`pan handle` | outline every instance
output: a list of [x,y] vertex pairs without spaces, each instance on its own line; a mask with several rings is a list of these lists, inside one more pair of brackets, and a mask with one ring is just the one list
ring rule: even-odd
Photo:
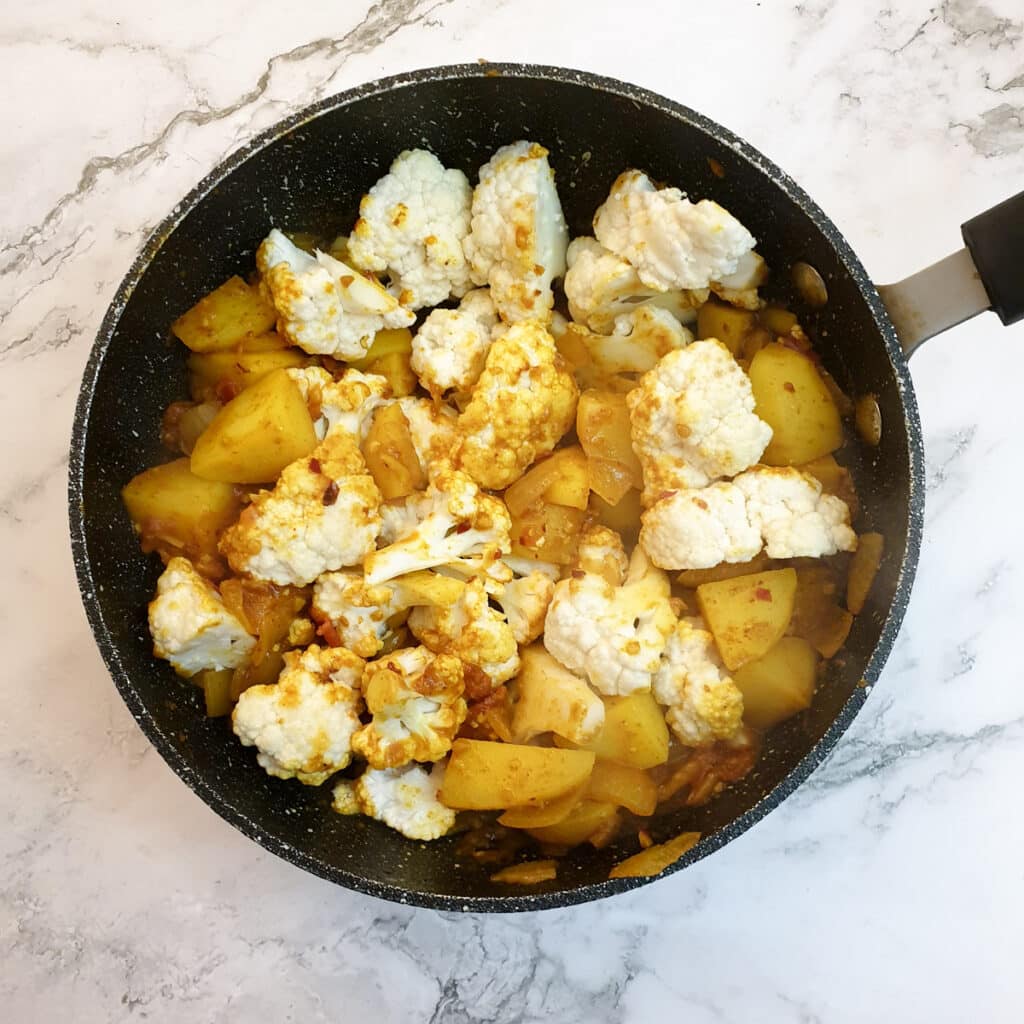
[[1006,326],[1024,318],[1024,196],[1024,191],[964,223],[961,228],[966,247],[897,284],[880,286],[878,290],[893,322],[904,352],[908,357],[926,340],[988,309],[994,310]]

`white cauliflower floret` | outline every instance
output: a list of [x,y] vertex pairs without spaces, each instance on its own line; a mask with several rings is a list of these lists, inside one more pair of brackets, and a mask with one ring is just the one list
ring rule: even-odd
[[743,257],[754,247],[755,239],[740,222],[715,202],[705,199],[693,205],[677,188],[657,189],[646,175],[631,169],[620,175],[613,185],[608,198],[594,216],[594,233],[599,242],[635,266],[642,283],[659,290],[680,289],[704,289],[736,272]]
[[652,306],[645,306],[633,312],[618,316],[614,323],[614,332],[609,335],[598,334],[579,324],[569,324],[565,330],[568,335],[577,339],[585,349],[588,361],[599,376],[609,376],[622,373],[642,373],[653,369],[664,355],[684,347],[693,341],[693,335],[667,310]]
[[390,386],[383,376],[369,375],[349,367],[337,381],[325,370],[319,367],[302,368],[290,368],[286,371],[299,388],[309,408],[317,436],[321,441],[333,430],[346,430],[359,444],[368,430],[373,412],[391,396]]
[[413,338],[412,345],[411,366],[425,389],[437,396],[452,388],[467,389],[474,385],[482,372],[498,321],[497,312],[487,289],[476,289],[467,293],[457,309],[436,309],[431,312]]
[[422,470],[429,479],[448,461],[457,438],[457,412],[448,405],[437,403],[426,398],[407,396],[397,400],[407,420],[414,448]]
[[679,741],[686,746],[699,746],[734,737],[742,727],[743,705],[742,693],[725,671],[717,652],[712,634],[705,629],[700,618],[680,619],[665,647],[660,668],[654,677],[653,690],[655,699],[667,708],[666,721]]
[[720,482],[703,489],[677,491],[658,501],[643,513],[640,543],[656,566],[667,569],[697,569],[710,568],[724,562],[742,562],[751,559],[760,551],[762,544],[761,532],[749,520],[744,493],[730,483]]
[[148,605],[149,623],[155,656],[169,661],[180,674],[190,676],[202,670],[235,668],[243,662],[255,645],[255,639],[247,633],[240,621],[225,607],[216,588],[197,573],[191,563],[182,556],[171,559],[158,580],[156,598]]
[[662,358],[656,367],[644,375],[639,386],[627,394],[633,444],[643,469],[645,504],[651,504],[661,493],[677,489],[703,487],[716,478],[734,475],[757,462],[772,437],[771,428],[754,414],[755,403],[750,381],[723,343],[710,339],[693,343]]
[[454,563],[471,562],[474,569],[482,569],[510,550],[510,518],[502,500],[482,492],[467,474],[443,466],[435,474],[426,491],[409,496],[401,507],[385,514],[389,520],[389,535],[395,538],[384,547],[369,554],[363,564],[368,583],[377,584],[411,572]]
[[768,556],[772,558],[819,557],[857,549],[857,538],[850,526],[850,509],[840,498],[822,493],[822,486],[818,480],[793,468],[776,468],[758,467],[736,477],[733,483],[745,495],[747,512],[751,524],[760,531]]
[[256,258],[262,279],[279,316],[278,329],[293,343],[308,353],[334,355],[344,359],[358,359],[366,353],[376,333],[382,329],[408,326],[416,319],[412,312],[400,306],[397,300],[376,282],[329,255],[318,251],[312,256],[298,248],[276,227],[259,246]]
[[301,652],[290,651],[284,655],[285,667],[275,684],[251,686],[241,694],[232,715],[232,727],[244,746],[257,746],[259,763],[269,774],[283,779],[296,778],[307,785],[321,785],[330,775],[350,764],[353,737],[360,726],[359,712],[361,708],[360,681],[363,669],[363,660],[344,648],[323,648],[313,645]]
[[309,456],[295,461],[284,469],[274,489],[258,493],[236,522],[222,537],[221,548],[233,570],[279,584],[307,585],[324,572],[358,564],[373,549],[381,526],[380,493],[352,437],[345,431],[335,431],[319,444]]
[[346,571],[323,573],[315,583],[311,607],[312,616],[320,623],[320,631],[333,646],[343,646],[363,658],[373,658],[381,649],[392,628],[392,622],[404,609],[397,598],[396,590],[385,585],[371,586],[366,583],[361,571]]
[[579,237],[570,244],[567,253],[567,268],[564,281],[564,288],[573,320],[600,334],[612,334],[617,318],[644,308],[663,308],[682,323],[692,322],[696,316],[696,309],[709,298],[707,289],[693,291],[676,289],[668,290],[649,287],[641,281],[634,267],[591,237]]
[[348,254],[355,265],[367,271],[387,272],[390,279],[388,290],[404,307],[414,310],[439,304],[453,295],[462,296],[471,285],[462,243],[470,229],[471,188],[463,171],[445,168],[432,153],[424,150],[405,150],[393,161],[388,174],[379,180],[361,200],[359,218],[348,241]]
[[360,812],[382,822],[410,839],[428,841],[443,837],[455,824],[456,812],[442,804],[438,798],[444,780],[444,765],[437,762],[429,773],[421,766],[413,765],[400,769],[368,770],[355,782],[354,791]]
[[544,643],[548,651],[567,668],[584,676],[600,693],[610,696],[650,691],[652,676],[658,669],[663,648],[676,622],[669,604],[670,584],[664,573],[650,565],[641,547],[633,551],[627,576],[621,586],[615,588],[599,575],[590,573],[560,581],[556,586],[545,624]]
[[568,233],[545,148],[523,140],[499,149],[480,170],[480,179],[472,198],[472,231],[463,244],[475,284],[490,286],[493,301],[503,319],[508,322],[530,319],[548,320],[553,303],[552,281],[564,273]]
[[458,465],[482,486],[501,490],[519,478],[536,458],[551,451],[574,422],[579,391],[572,374],[557,351],[552,337],[540,322],[534,320],[515,323],[509,331],[493,343],[487,355],[486,362],[469,404],[458,419],[460,442],[455,454]]
[[362,809],[355,790],[355,784],[352,780],[342,779],[335,784],[332,790],[332,810],[343,816],[352,816],[362,814]]
[[596,523],[588,526],[581,533],[573,569],[600,576],[614,588],[621,585],[628,571],[629,562],[621,537],[614,530]]
[[674,492],[658,501],[643,513],[640,543],[655,564],[666,569],[703,569],[725,562],[750,561],[764,546],[770,558],[818,557],[856,549],[856,536],[849,524],[849,508],[839,497],[823,494],[820,482],[794,468],[755,467],[729,482],[720,482],[704,489]]
[[463,698],[464,670],[458,658],[445,654],[435,655],[423,646],[399,650],[366,666],[363,683],[366,706],[374,718],[354,735],[351,748],[374,768],[395,768],[413,761],[437,761],[449,751],[456,733],[466,716],[467,706]]
[[513,677],[520,669],[517,642],[511,626],[501,614],[490,606],[483,581],[477,577],[466,585],[459,599],[446,606],[416,607],[410,614],[408,624],[414,636],[427,648],[435,653],[456,656],[466,666],[475,666],[489,678],[491,689]]
[[764,305],[756,289],[767,280],[768,272],[767,265],[761,256],[755,252],[750,251],[742,257],[736,271],[716,282],[711,282],[711,288],[718,297],[735,306],[754,311],[758,310]]
[[494,598],[501,607],[516,643],[520,645],[531,643],[543,632],[546,614],[554,593],[555,578],[548,572],[538,569],[534,569],[524,575],[518,576],[503,585]]

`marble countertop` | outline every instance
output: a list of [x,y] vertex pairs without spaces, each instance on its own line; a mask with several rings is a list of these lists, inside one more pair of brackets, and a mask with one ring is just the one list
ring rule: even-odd
[[78,382],[105,306],[148,232],[187,189],[236,146],[300,105],[366,80],[424,65],[490,58],[577,66],[633,81],[693,106],[738,132],[796,177],[832,216],[878,281],[899,278],[959,247],[959,223],[1024,187],[1024,17],[1018,0],[890,0],[880,3],[636,0],[628,7],[591,0],[402,0],[333,4],[70,2],[7,6],[0,42],[6,91],[0,164],[7,199],[0,214],[0,433],[13,441],[2,470],[0,533],[7,584],[0,595],[0,623],[9,661],[1,679],[0,1016],[9,1021],[426,1021],[447,1022],[676,1020],[784,1022],[1021,1020],[1023,932],[1024,674],[1016,650],[1024,595],[1020,430],[1024,327],[1005,332],[990,313],[927,345],[912,363],[927,443],[928,512],[918,582],[896,650],[861,715],[829,761],[781,808],[713,857],[666,881],[612,901],[540,914],[485,918],[398,907],[335,888],[267,854],[216,817],[163,765],[123,706],[91,641],[72,570],[65,521],[66,452]]

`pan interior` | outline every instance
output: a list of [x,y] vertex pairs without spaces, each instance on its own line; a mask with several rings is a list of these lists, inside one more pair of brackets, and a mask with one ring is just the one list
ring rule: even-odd
[[[618,172],[636,166],[698,198],[714,197],[751,229],[773,273],[765,294],[789,303],[807,324],[825,364],[847,392],[877,394],[885,428],[880,448],[854,464],[867,522],[887,535],[887,553],[880,577],[841,659],[834,661],[812,709],[774,732],[756,772],[711,805],[655,823],[655,839],[693,828],[709,836],[690,858],[706,853],[746,827],[775,803],[824,755],[863,702],[862,678],[876,676],[901,618],[915,550],[916,413],[863,272],[832,227],[786,178],[748,149],[696,115],[627,86],[543,69],[493,75],[471,68],[413,76],[335,99],[236,163],[231,173],[196,190],[177,225],[166,225],[123,286],[124,311],[111,310],[83,387],[72,468],[72,521],[83,591],[100,646],[127,703],[174,770],[222,815],[275,852],[328,878],[385,897],[454,908],[520,909],[596,898],[632,883],[603,883],[610,866],[635,846],[574,852],[564,863],[557,879],[525,897],[489,883],[487,869],[454,859],[454,841],[414,844],[374,822],[331,814],[329,787],[312,788],[271,779],[231,735],[225,720],[204,719],[199,692],[153,658],[144,614],[159,572],[158,559],[140,554],[118,492],[135,473],[168,458],[159,441],[159,415],[167,403],[186,394],[183,349],[169,340],[169,322],[231,274],[251,271],[255,247],[271,227],[327,233],[350,230],[360,197],[403,148],[425,147],[475,180],[476,169],[501,145],[525,137],[548,147],[572,236],[590,233],[590,219]],[[831,299],[820,313],[804,308],[789,287],[788,268],[796,260],[808,261],[826,278]]]

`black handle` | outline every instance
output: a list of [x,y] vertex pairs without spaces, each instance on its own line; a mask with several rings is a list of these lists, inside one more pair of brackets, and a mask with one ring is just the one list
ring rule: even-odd
[[962,224],[962,234],[994,310],[1006,326],[1024,318],[1024,191]]

